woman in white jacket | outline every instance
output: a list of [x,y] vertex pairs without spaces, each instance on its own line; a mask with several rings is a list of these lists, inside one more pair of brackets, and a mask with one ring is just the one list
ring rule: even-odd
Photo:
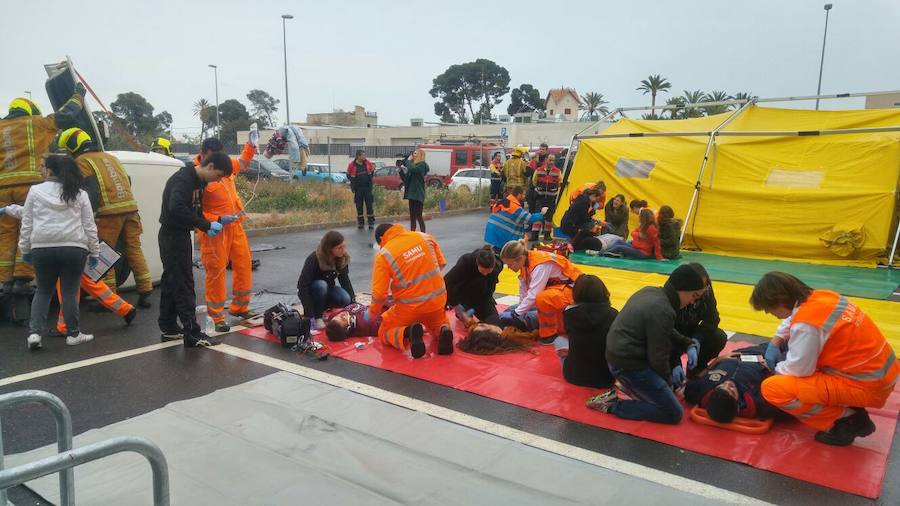
[[83,179],[75,161],[67,155],[49,155],[42,160],[41,171],[47,181],[30,188],[23,210],[19,246],[24,262],[33,265],[36,279],[36,290],[31,309],[30,334],[27,339],[28,348],[33,350],[41,348],[41,336],[46,332],[49,307],[57,280],[60,281],[62,297],[61,303],[68,332],[67,345],[78,345],[92,340],[93,336],[79,331],[79,311],[77,297],[80,286],[80,276],[84,269],[86,259],[94,266],[98,260],[99,246],[92,208],[87,193],[81,189]]

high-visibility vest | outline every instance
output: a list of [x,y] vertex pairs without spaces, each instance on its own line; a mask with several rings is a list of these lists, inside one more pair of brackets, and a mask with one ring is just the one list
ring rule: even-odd
[[503,170],[506,177],[506,184],[507,188],[512,188],[517,186],[525,188],[527,183],[525,176],[525,169],[528,163],[519,157],[512,157],[504,163]]
[[798,308],[791,321],[792,326],[801,323],[808,324],[821,330],[826,336],[824,345],[817,360],[816,370],[867,384],[876,389],[891,389],[896,381],[900,370],[894,351],[879,329],[869,316],[846,298],[835,292],[824,290],[815,290]]
[[553,262],[559,267],[565,279],[556,278],[548,280],[547,286],[562,284],[573,284],[583,273],[571,262],[566,258],[557,254],[538,250],[529,250],[527,253],[527,264],[520,271],[520,277],[524,282],[525,286],[529,286],[531,282],[531,274],[533,269],[539,265],[548,262]]
[[554,165],[546,162],[540,166],[535,166],[535,171],[532,177],[535,191],[538,195],[546,197],[555,197],[558,191],[561,179],[561,171]]
[[374,279],[380,276],[390,276],[390,290],[395,305],[404,307],[405,311],[429,312],[443,308],[446,302],[446,292],[444,280],[441,274],[442,265],[446,263],[439,247],[433,237],[425,233],[405,230],[401,225],[393,225],[384,235],[381,241],[384,245],[376,255],[373,273],[373,304],[385,304],[388,293],[374,293],[376,286],[385,286],[384,279]]
[[0,187],[5,187],[26,184],[35,184],[44,180],[40,172],[41,159],[43,155],[49,151],[50,144],[57,133],[58,128],[54,118],[41,116],[21,116],[15,118],[0,120]]
[[[234,178],[240,172],[240,164],[238,160],[230,157],[232,165],[232,175],[223,178],[216,182],[211,182],[207,184],[203,192],[202,201],[202,207],[204,218],[208,221],[212,222],[218,220],[219,217],[225,215],[233,215],[243,210],[243,203],[237,191]],[[197,155],[194,160],[194,165],[199,167],[200,161],[200,155]],[[243,216],[238,220],[243,222]]]
[[107,153],[90,151],[80,155],[75,159],[83,176],[88,177],[92,175],[96,177],[100,193],[100,203],[96,212],[97,216],[113,215],[134,212],[138,211],[138,206],[132,192],[131,185],[127,172],[118,160],[114,156]]

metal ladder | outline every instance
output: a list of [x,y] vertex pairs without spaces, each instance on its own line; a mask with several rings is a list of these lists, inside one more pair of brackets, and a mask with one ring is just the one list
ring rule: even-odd
[[170,506],[168,465],[166,459],[161,450],[149,440],[139,437],[118,437],[72,450],[73,436],[71,418],[68,408],[59,398],[47,392],[36,390],[26,390],[0,395],[0,412],[7,408],[24,404],[37,403],[46,406],[56,419],[58,451],[57,455],[4,470],[3,462],[4,456],[2,434],[0,429],[0,506],[7,506],[7,489],[34,479],[59,472],[60,501],[62,506],[74,506],[74,467],[89,462],[115,454],[128,451],[138,453],[146,458],[151,466],[153,487],[154,506]]

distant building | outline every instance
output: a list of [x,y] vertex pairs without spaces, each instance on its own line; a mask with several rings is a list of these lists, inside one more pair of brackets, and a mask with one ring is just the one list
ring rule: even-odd
[[545,100],[545,111],[549,119],[561,117],[565,121],[578,121],[579,107],[582,102],[578,94],[574,88],[560,88],[558,89],[550,89]]
[[865,102],[865,109],[895,108],[900,106],[900,93],[892,93],[894,94],[876,95],[867,95]]
[[317,126],[341,126],[370,128],[378,125],[376,112],[366,112],[365,108],[356,105],[351,113],[340,110],[336,110],[330,113],[319,113],[307,114],[306,124]]

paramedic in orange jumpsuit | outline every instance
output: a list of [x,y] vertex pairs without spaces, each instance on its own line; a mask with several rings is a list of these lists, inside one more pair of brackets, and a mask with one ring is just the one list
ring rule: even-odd
[[534,307],[538,312],[539,334],[542,343],[549,345],[565,330],[562,320],[564,308],[574,303],[572,285],[583,274],[567,258],[549,252],[528,250],[523,241],[510,241],[501,249],[500,257],[504,264],[519,275],[520,302],[510,314],[515,317],[522,318]]
[[[252,160],[257,148],[248,142],[244,147],[239,161],[232,158],[232,174],[218,181],[207,184],[202,196],[203,217],[210,222],[217,221],[226,227],[213,238],[201,231],[196,234],[200,240],[201,259],[205,272],[205,295],[208,314],[213,321],[217,332],[226,332],[230,330],[224,314],[227,295],[226,282],[226,269],[230,260],[232,268],[232,297],[229,311],[232,315],[243,318],[252,316],[249,309],[252,285],[251,255],[248,240],[243,228],[243,204],[237,192],[234,179]],[[217,138],[206,138],[201,145],[201,151],[193,163],[198,166],[201,159],[211,153],[224,151],[224,146]]]
[[[453,353],[453,336],[445,310],[447,294],[441,271],[446,263],[439,246],[432,236],[423,232],[407,231],[399,224],[381,224],[376,228],[375,238],[381,248],[375,257],[372,277],[372,301],[366,314],[367,319],[374,319],[382,315],[382,323],[378,331],[383,343],[399,350],[409,349],[413,358],[419,358],[425,355],[425,345],[422,338],[426,329],[438,342],[438,354],[447,355]],[[389,291],[393,298],[393,305],[382,314],[383,306],[388,300]]]
[[[865,407],[882,408],[895,386],[900,369],[894,351],[874,322],[860,308],[838,293],[825,290],[814,290],[792,275],[780,272],[771,272],[764,275],[754,288],[750,301],[754,308],[784,319],[765,355],[775,374],[762,383],[762,394],[766,401],[797,418],[801,422],[818,430],[814,438],[821,443],[838,446],[851,445],[856,437],[866,437],[876,430]],[[781,353],[785,344],[787,348],[786,356]]]
[[[54,114],[44,117],[35,102],[23,97],[14,99],[9,106],[9,114],[0,121],[0,130],[2,137],[0,144],[0,208],[13,204],[23,205],[30,187],[43,181],[40,171],[40,162],[43,155],[47,153],[58,130],[72,125],[82,110],[85,90],[79,82],[72,97]],[[27,294],[27,283],[34,278],[31,267],[22,262],[18,248],[19,220],[0,216],[0,281],[4,292]]]
[[[153,288],[151,275],[143,253],[141,243],[142,226],[137,202],[132,193],[130,177],[117,158],[110,154],[99,151],[90,136],[80,128],[71,128],[61,132],[57,146],[74,157],[85,182],[85,189],[90,197],[98,230],[98,238],[114,249],[121,243],[122,253],[132,270],[139,298],[137,303],[138,307],[147,308],[151,306],[149,301]],[[116,289],[115,271],[111,269],[103,281],[114,293]],[[96,297],[89,289],[84,289]]]

